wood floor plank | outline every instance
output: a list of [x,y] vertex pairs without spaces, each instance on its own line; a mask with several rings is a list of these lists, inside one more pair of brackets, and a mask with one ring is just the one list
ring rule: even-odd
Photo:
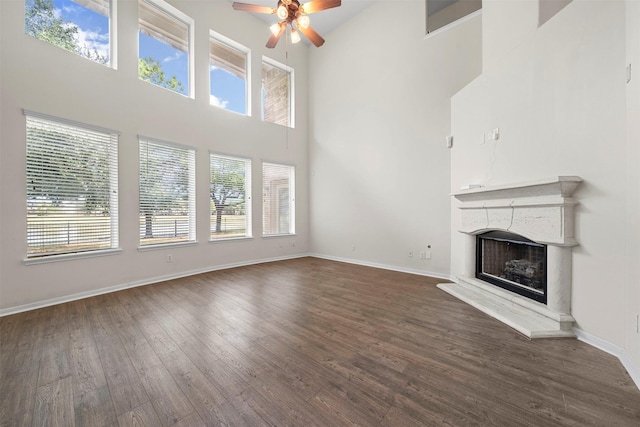
[[76,424],[75,423],[73,389],[73,381],[71,375],[59,380],[39,387],[37,391],[37,394],[33,425],[36,426],[57,426],[64,427]]
[[0,426],[55,424],[95,426],[203,426],[207,425],[268,426],[340,426],[344,425],[391,426],[437,425],[462,426],[640,426],[640,392],[618,359],[577,340],[530,340],[492,318],[436,288],[437,279],[314,258],[301,258],[205,273],[0,318]]

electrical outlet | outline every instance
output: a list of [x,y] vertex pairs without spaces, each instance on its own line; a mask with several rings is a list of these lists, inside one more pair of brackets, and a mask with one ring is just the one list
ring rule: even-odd
[[420,251],[420,259],[427,259],[427,255],[426,251]]
[[166,262],[168,263],[173,262],[173,258],[172,254],[168,254],[167,256],[166,254]]
[[351,248],[351,249],[354,253],[356,250],[356,246],[354,243]]

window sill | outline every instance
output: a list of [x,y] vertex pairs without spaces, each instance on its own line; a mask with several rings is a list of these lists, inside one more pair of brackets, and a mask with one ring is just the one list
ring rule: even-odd
[[267,235],[263,235],[260,237],[268,239],[271,238],[279,238],[294,237],[297,235],[294,233],[290,233],[286,234],[281,234]]
[[241,237],[233,237],[223,238],[213,239],[209,240],[209,243],[215,244],[216,243],[226,242],[235,241],[242,241],[246,240],[248,241],[253,240],[253,236],[243,236]]
[[105,256],[115,255],[122,252],[122,248],[115,248],[117,249],[112,249],[92,251],[77,253],[62,254],[28,258],[23,260],[24,265],[32,265],[65,261],[72,260]]
[[141,252],[166,249],[171,248],[187,246],[194,246],[198,244],[198,241],[187,241],[189,242],[184,242],[168,243],[158,244],[142,246],[138,246],[138,251]]

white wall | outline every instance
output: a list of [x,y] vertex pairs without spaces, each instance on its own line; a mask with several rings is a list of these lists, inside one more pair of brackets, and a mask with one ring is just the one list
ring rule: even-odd
[[[480,16],[447,31],[425,39],[425,2],[421,0],[402,1],[402,13],[397,13],[398,2],[377,2],[331,34],[322,48],[310,51],[310,172],[312,253],[361,263],[381,265],[402,270],[448,276],[450,259],[449,236],[449,173],[450,151],[444,143],[450,131],[450,96],[481,72]],[[431,260],[419,260],[419,252],[426,249],[431,244]],[[414,251],[413,259],[407,256],[409,249]]]
[[640,251],[640,102],[640,2],[633,0],[626,0],[626,60],[626,64],[632,64],[633,76],[630,82],[626,84],[627,118],[626,174],[627,178],[627,214],[625,223],[626,231],[626,262],[627,272],[625,280],[626,286],[626,298],[625,329],[626,333],[625,348],[625,355],[637,368],[636,377],[640,383],[640,335],[639,326],[640,318]]
[[[627,100],[638,98],[638,89],[625,88],[626,41],[624,1],[574,0],[541,27],[532,29],[529,24],[535,21],[538,13],[531,0],[516,2],[485,0],[483,15],[484,49],[491,51],[491,61],[485,60],[484,74],[452,98],[452,129],[456,142],[452,154],[451,190],[470,183],[489,185],[512,183],[557,175],[577,175],[585,180],[574,195],[578,199],[576,236],[579,244],[573,251],[573,284],[572,309],[579,329],[624,351],[631,350],[638,366],[638,339],[635,333],[635,317],[638,312],[638,152],[637,113],[627,112]],[[462,272],[462,242],[460,233],[456,232],[459,215],[454,203],[452,211],[452,274]],[[501,135],[499,141],[481,144],[483,132],[500,127]],[[512,12],[526,28],[512,32],[513,25],[504,23]],[[637,29],[638,17],[631,19]],[[637,40],[634,54],[637,62]]]
[[[118,71],[102,66],[24,34],[24,2],[20,0],[0,1],[1,81],[0,185],[2,204],[0,208],[0,308],[6,312],[15,307],[94,291],[108,287],[147,282],[160,278],[186,274],[219,266],[289,256],[307,252],[309,244],[308,214],[307,123],[307,47],[301,44],[292,47],[286,60],[284,42],[272,51],[264,47],[269,34],[267,25],[250,14],[234,11],[228,1],[190,1],[170,0],[171,4],[195,19],[195,99],[188,98],[139,80],[137,76],[137,1],[118,1]],[[25,266],[22,262],[26,255],[25,125],[22,108],[120,131],[119,151],[120,209],[120,254],[109,256]],[[197,148],[197,246],[142,252],[138,252],[138,134],[189,145]],[[209,244],[209,203],[208,186],[209,150],[253,158],[253,240]],[[208,41],[210,28],[252,49],[252,117],[246,117],[209,106]],[[294,164],[297,168],[297,236],[288,238],[261,238],[261,160]],[[296,128],[288,131],[283,127],[260,121],[260,80],[261,58],[263,54],[294,67],[296,82]],[[164,262],[168,253],[173,255],[174,263]]]

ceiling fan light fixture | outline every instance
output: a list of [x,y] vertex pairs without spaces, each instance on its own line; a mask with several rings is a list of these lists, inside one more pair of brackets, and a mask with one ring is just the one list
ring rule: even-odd
[[285,4],[283,5],[288,6],[290,3],[291,5],[292,0],[281,0],[282,4]]
[[277,35],[280,31],[280,23],[275,23],[269,27],[270,30],[273,35]]
[[291,34],[291,40],[293,44],[300,42],[301,38],[298,32],[293,28],[292,27]]
[[280,5],[277,9],[277,15],[279,19],[283,20],[288,18],[289,12],[287,7],[283,5]]
[[310,23],[310,19],[308,16],[304,15],[303,16],[299,16],[297,19],[297,25],[298,25],[302,28],[306,29],[309,27]]

